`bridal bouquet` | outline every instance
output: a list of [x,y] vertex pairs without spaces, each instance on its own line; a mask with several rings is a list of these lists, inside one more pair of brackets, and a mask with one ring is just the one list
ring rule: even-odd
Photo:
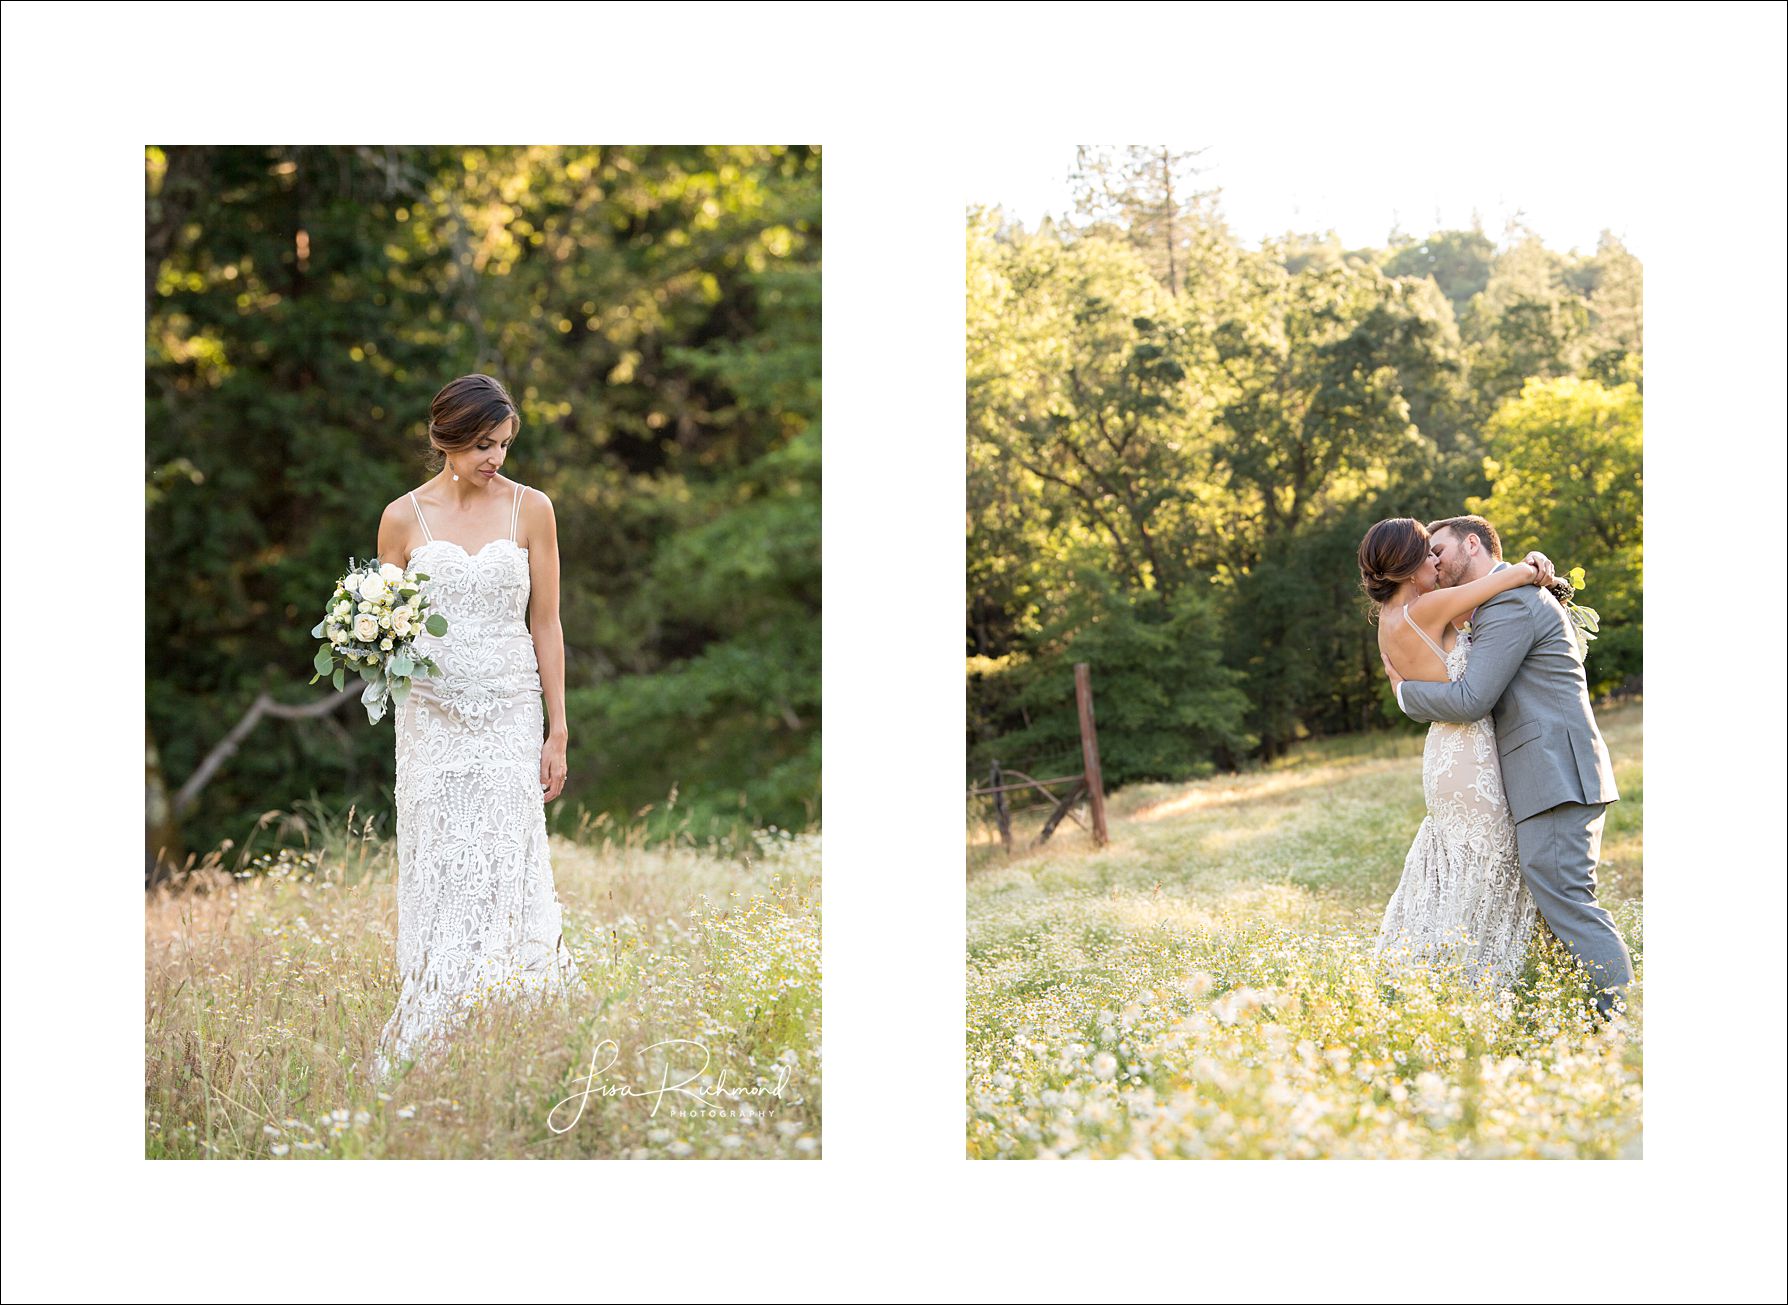
[[1559,601],[1571,618],[1581,661],[1587,657],[1589,641],[1596,638],[1599,627],[1599,614],[1595,609],[1577,604],[1574,600],[1577,593],[1585,587],[1586,573],[1582,567],[1571,567],[1567,577],[1556,578],[1547,588]]
[[361,564],[350,556],[347,572],[341,577],[312,636],[326,641],[314,654],[312,684],[326,675],[340,691],[351,668],[367,683],[361,698],[372,724],[380,720],[390,704],[401,704],[409,693],[414,673],[438,674],[438,664],[415,648],[414,638],[424,630],[439,638],[449,627],[444,616],[428,612],[428,600],[420,585],[430,577],[373,559]]

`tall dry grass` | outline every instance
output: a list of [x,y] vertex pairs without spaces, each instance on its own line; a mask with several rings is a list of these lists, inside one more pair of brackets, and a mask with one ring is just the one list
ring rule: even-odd
[[277,851],[222,848],[150,892],[146,904],[146,1155],[175,1158],[814,1158],[820,1154],[820,836],[765,830],[746,859],[688,846],[649,846],[601,831],[551,840],[555,884],[565,907],[566,936],[591,994],[587,1002],[495,1000],[471,1011],[442,1056],[422,1059],[383,1091],[366,1081],[374,1044],[397,999],[395,849],[365,823],[278,811],[261,822],[284,835]]
[[1626,1015],[1605,1029],[1594,1024],[1572,966],[1555,941],[1540,933],[1518,984],[1501,994],[1474,993],[1448,972],[1394,973],[1370,956],[1380,920],[1422,815],[1420,737],[1394,735],[1307,745],[1271,767],[1192,783],[1130,786],[1113,796],[1107,847],[1070,825],[1040,849],[1024,848],[1009,858],[982,834],[969,847],[967,1150],[972,1157],[1635,1157],[1642,1150],[1643,776],[1641,707],[1634,703],[1600,713],[1623,799],[1609,808],[1598,887],[1635,957]]

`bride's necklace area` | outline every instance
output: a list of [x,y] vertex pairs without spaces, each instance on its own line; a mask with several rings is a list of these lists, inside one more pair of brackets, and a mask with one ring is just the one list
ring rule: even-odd
[[[418,502],[417,515],[423,526],[424,540],[412,553],[432,544],[443,544],[456,549],[470,560],[475,560],[498,543],[509,543],[525,556],[529,550],[519,543],[518,533],[521,486],[517,483],[497,484],[498,475],[491,476],[491,485],[475,490],[457,491],[450,488],[451,481],[460,479],[450,463],[441,469],[450,479],[444,481],[438,476],[431,482],[437,501],[428,508],[433,520],[422,517],[422,506]],[[508,533],[491,536],[475,550],[435,532],[437,526],[467,537],[479,537],[489,527],[498,524],[488,503],[495,503],[508,498]]]

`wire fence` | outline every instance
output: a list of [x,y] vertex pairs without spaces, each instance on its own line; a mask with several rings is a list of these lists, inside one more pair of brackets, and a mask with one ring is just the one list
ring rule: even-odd
[[[992,759],[984,776],[969,776],[968,797],[971,819],[979,824],[984,839],[995,831],[1008,856],[1014,846],[1013,817],[1029,816],[1047,807],[1048,813],[1031,846],[1046,842],[1064,818],[1072,819],[1090,832],[1096,844],[1103,846],[1107,840],[1102,779],[1100,773],[1089,666],[1080,662],[1073,668],[1080,737],[1079,748],[1054,748]],[[1084,802],[1089,818],[1083,821],[1076,809]]]

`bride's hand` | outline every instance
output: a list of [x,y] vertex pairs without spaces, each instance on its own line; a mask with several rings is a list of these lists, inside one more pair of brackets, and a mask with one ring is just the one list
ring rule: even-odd
[[1536,574],[1533,584],[1544,587],[1551,584],[1555,577],[1554,566],[1544,554],[1537,551],[1531,551],[1524,557],[1523,562],[1534,567]]
[[543,789],[543,801],[549,802],[561,796],[568,774],[566,756],[567,738],[549,736],[543,744],[540,767],[540,779]]

